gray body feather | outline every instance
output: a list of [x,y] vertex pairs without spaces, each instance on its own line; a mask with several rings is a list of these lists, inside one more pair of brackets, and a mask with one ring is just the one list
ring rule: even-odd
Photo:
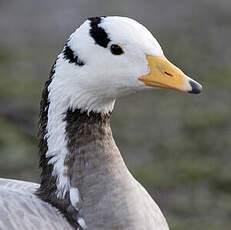
[[43,201],[33,194],[39,186],[38,184],[27,182],[14,180],[4,179],[0,179],[0,230],[69,230],[73,229],[71,226],[58,210],[47,203]]

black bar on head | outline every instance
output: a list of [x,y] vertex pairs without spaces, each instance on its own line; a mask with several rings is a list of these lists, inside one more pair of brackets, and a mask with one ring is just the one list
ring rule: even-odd
[[99,27],[99,25],[102,21],[102,17],[92,17],[87,19],[90,21],[90,33],[91,37],[95,40],[95,43],[105,48],[106,48],[110,40],[107,33],[105,31],[102,27]]
[[79,59],[78,55],[74,54],[73,50],[72,50],[68,44],[66,44],[63,51],[64,57],[65,59],[69,61],[69,63],[75,63],[76,65],[83,66],[85,63]]

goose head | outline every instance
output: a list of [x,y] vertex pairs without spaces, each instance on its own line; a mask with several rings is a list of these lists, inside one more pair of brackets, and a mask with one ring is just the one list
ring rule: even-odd
[[52,81],[50,88],[53,88],[61,97],[66,99],[70,107],[77,108],[87,111],[106,113],[112,110],[116,98],[142,90],[161,88],[173,89],[196,94],[201,92],[202,86],[194,80],[190,78],[168,60],[165,56],[159,44],[152,34],[143,26],[134,20],[124,17],[112,16],[110,17],[98,17],[90,18],[83,23],[70,37],[63,50],[56,61],[55,68],[56,75]]

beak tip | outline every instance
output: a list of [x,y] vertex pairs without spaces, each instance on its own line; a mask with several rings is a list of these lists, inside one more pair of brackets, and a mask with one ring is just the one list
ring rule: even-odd
[[200,94],[202,91],[202,86],[198,83],[194,81],[190,80],[189,83],[191,87],[191,90],[187,92],[189,93],[194,94]]

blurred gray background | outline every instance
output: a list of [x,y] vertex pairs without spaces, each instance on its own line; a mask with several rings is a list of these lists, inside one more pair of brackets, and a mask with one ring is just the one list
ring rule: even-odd
[[98,0],[94,1],[86,0],[20,0],[0,0],[0,177],[14,178],[39,182],[39,175],[36,137],[36,132],[40,97],[44,82],[48,76],[50,68],[70,33],[74,31],[87,17],[99,15],[119,15],[132,17],[140,22],[150,29],[159,41],[167,57],[192,77],[199,81],[204,87],[203,94],[199,96],[164,90],[160,90],[137,94],[117,101],[112,120],[112,124],[115,138],[129,168],[136,177],[147,189],[155,199],[163,211],[172,230],[213,230],[218,229],[231,230],[231,122],[231,29],[231,0],[122,0]]

